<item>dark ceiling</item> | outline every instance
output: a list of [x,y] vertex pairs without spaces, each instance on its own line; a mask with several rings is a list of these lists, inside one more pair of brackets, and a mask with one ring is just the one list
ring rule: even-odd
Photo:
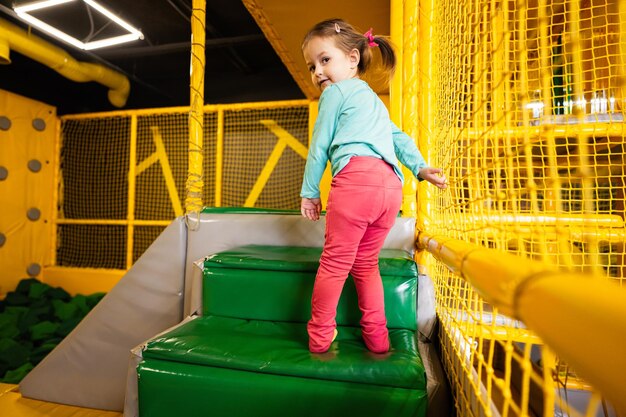
[[[99,63],[124,73],[131,82],[130,96],[124,109],[179,106],[189,106],[190,51],[192,0],[99,0],[99,3],[142,31],[145,39],[121,45],[85,52],[54,39],[33,28],[33,33],[65,50],[79,61]],[[240,0],[207,0],[206,5],[206,48],[205,103],[225,103],[305,98],[303,94]],[[79,83],[68,80],[53,70],[17,52],[11,51],[11,65],[0,65],[0,88],[21,95],[56,106],[59,114],[67,114],[116,110],[107,100],[107,87],[94,82]],[[81,40],[111,29],[103,26],[92,14],[90,19],[86,4],[77,2],[74,16],[70,14],[49,13],[47,22],[53,22]],[[28,26],[16,18],[12,11],[13,4],[29,3],[33,0],[22,1],[0,0],[0,17],[23,28]]]

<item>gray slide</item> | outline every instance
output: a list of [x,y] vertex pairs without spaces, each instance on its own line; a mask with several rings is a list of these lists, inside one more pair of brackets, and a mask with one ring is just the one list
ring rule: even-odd
[[106,410],[121,411],[124,406],[125,386],[130,349],[149,337],[181,321],[183,313],[183,279],[185,267],[186,229],[183,219],[179,218],[171,223],[118,283],[58,346],[21,381],[20,390],[23,397],[65,404]]

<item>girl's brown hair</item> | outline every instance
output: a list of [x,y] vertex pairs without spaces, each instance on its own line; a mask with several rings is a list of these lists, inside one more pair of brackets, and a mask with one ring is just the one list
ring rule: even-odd
[[[334,39],[336,47],[348,53],[354,49],[358,50],[360,54],[360,60],[358,66],[359,74],[364,74],[369,67],[372,59],[372,53],[370,49],[370,39],[356,30],[353,26],[341,19],[330,19],[318,23],[312,28],[308,32],[304,38],[302,45],[303,50],[310,40],[316,37],[329,38]],[[384,68],[392,75],[396,65],[396,58],[395,53],[391,44],[386,38],[379,36],[373,36],[371,40],[377,44],[380,51]]]

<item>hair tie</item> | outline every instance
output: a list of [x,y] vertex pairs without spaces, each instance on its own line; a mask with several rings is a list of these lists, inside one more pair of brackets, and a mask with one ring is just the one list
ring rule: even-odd
[[371,28],[363,35],[368,39],[368,43],[369,47],[374,47],[379,46],[378,43],[375,42],[372,28]]

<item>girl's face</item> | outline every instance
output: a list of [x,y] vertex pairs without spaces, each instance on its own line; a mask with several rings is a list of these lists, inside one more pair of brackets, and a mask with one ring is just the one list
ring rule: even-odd
[[306,63],[310,71],[313,84],[322,91],[328,86],[343,80],[354,78],[358,78],[358,65],[360,57],[359,51],[355,49],[347,53],[335,46],[335,42],[330,38],[314,37],[304,46],[303,53]]

